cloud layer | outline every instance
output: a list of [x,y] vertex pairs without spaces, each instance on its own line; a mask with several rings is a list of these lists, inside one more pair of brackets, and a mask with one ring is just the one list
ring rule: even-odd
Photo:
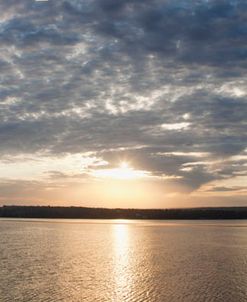
[[[0,4],[0,151],[2,158],[29,154],[53,157],[90,153],[94,157],[107,162],[113,167],[120,158],[127,158],[139,169],[150,172],[155,177],[164,178],[164,185],[176,190],[191,192],[198,190],[205,184],[246,176],[247,140],[247,128],[246,73],[247,51],[246,44],[247,32],[246,19],[247,5],[245,0],[152,1],[116,0],[55,1],[11,0]],[[221,192],[224,185],[218,184],[211,190]]]

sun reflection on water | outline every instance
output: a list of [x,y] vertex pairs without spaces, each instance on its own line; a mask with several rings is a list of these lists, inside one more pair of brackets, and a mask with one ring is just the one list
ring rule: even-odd
[[128,297],[131,291],[132,283],[132,275],[130,261],[129,233],[129,225],[127,225],[125,221],[120,220],[113,226],[114,244],[114,254],[115,258],[114,265],[115,287],[115,301],[124,301],[126,297]]

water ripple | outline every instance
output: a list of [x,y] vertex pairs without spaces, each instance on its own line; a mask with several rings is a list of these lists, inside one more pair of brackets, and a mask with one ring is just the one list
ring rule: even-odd
[[222,228],[219,222],[202,227],[201,223],[175,223],[171,226],[153,222],[149,228],[151,222],[117,224],[111,223],[71,223],[61,221],[58,223],[33,221],[27,222],[0,220],[0,302],[7,302],[82,302],[186,302],[238,302],[247,301],[247,286],[246,282],[247,270],[247,238],[246,227],[239,228],[237,223],[232,222],[228,225],[222,221]]

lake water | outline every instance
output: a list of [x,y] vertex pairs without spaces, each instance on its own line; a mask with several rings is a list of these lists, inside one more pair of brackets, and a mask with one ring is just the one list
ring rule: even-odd
[[35,301],[50,302],[64,301],[69,302],[89,301],[138,302],[148,301],[157,302],[175,302],[184,301],[188,302],[227,301],[236,302],[247,301],[247,221],[164,221],[88,220],[10,220],[0,219],[0,302],[31,302]]

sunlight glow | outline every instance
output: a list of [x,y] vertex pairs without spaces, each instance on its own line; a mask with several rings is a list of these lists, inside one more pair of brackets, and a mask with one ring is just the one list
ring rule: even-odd
[[105,178],[120,179],[127,180],[141,178],[147,176],[149,176],[150,173],[146,171],[138,170],[133,169],[135,168],[130,167],[128,163],[126,162],[121,162],[119,166],[116,168],[109,169],[105,169],[97,170],[92,173],[95,177]]
[[115,263],[114,267],[113,274],[115,278],[115,283],[116,301],[125,301],[126,296],[129,296],[133,290],[133,282],[132,278],[133,274],[130,256],[131,249],[130,248],[129,228],[128,224],[121,224],[117,221],[118,222],[113,226],[114,252],[115,259],[114,263]]

